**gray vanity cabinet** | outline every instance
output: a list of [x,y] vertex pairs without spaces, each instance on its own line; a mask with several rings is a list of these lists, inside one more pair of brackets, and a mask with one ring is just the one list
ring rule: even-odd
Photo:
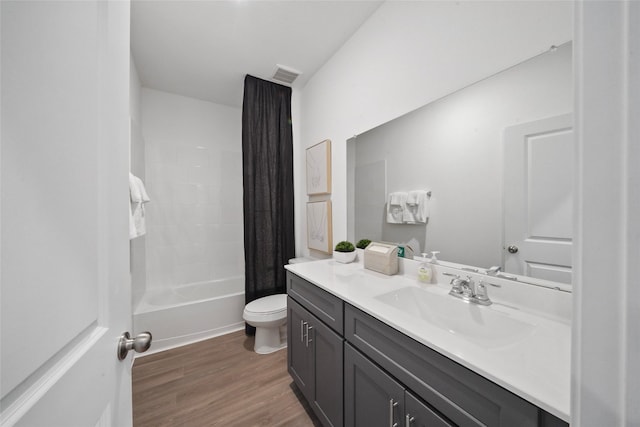
[[568,426],[564,422],[514,394],[424,345],[399,332],[375,318],[352,306],[345,304],[345,338],[347,342],[387,372],[414,394],[427,403],[453,424],[461,426],[531,427],[550,426]]
[[391,426],[416,427],[451,427],[452,425],[409,392],[403,386],[347,343],[345,347],[345,425],[357,427],[386,427]]
[[383,426],[410,427],[482,426],[501,427],[568,427],[567,423],[539,408],[502,387],[402,333],[361,310],[292,273],[287,273],[288,309],[288,366],[289,372],[324,426],[368,427]]
[[[287,322],[288,338],[288,371],[319,418],[324,426],[343,427],[343,368],[344,364],[343,353],[342,322],[343,304],[341,300],[294,276],[288,275],[288,288],[289,296],[287,302],[288,318]],[[328,326],[321,318],[329,322],[332,327]],[[339,329],[339,335],[333,328]]]
[[287,324],[288,348],[288,371],[307,400],[311,402],[312,392],[314,385],[313,353],[308,346],[308,339],[306,335],[310,318],[310,314],[289,298],[287,302],[288,318]]

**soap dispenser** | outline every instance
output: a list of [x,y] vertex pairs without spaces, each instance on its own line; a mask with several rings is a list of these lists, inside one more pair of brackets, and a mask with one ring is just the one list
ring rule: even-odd
[[432,251],[431,254],[432,254],[430,262],[426,260],[427,256],[427,253],[422,253],[422,256],[425,260],[420,266],[418,270],[418,278],[420,282],[427,283],[432,283],[432,278],[433,280],[434,273],[432,265],[437,263],[438,261],[436,257],[439,251]]
[[420,282],[427,283],[431,283],[432,279],[432,269],[426,259],[427,257],[427,253],[423,253],[421,254],[424,259],[423,263],[420,266],[418,270],[418,279]]

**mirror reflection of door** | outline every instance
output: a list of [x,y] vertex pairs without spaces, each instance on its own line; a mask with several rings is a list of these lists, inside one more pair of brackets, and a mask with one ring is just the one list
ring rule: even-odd
[[505,229],[503,249],[505,272],[571,284],[572,219],[573,207],[572,199],[574,158],[572,120],[571,113],[509,127],[505,129],[504,138],[504,223]]

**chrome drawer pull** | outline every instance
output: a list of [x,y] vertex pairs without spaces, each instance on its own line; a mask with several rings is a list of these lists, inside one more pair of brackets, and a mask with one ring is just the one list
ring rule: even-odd
[[389,402],[389,426],[392,427],[398,427],[398,424],[394,422],[394,419],[395,407],[398,406],[398,402],[394,402],[394,401],[393,397]]
[[313,329],[313,327],[308,325],[307,324],[306,339],[306,346],[308,347],[310,342],[312,342],[312,339],[309,338],[309,331]]
[[416,418],[409,415],[411,414],[407,414],[405,417],[405,427],[410,427],[410,426],[413,422],[415,419]]

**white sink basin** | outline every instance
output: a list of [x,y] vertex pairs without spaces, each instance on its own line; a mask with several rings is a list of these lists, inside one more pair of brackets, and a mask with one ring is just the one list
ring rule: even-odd
[[441,295],[414,287],[406,287],[398,290],[377,296],[376,299],[405,313],[430,323],[437,327],[464,338],[486,348],[495,348],[505,346],[519,341],[532,333],[535,329],[536,325],[512,318],[509,314],[497,311],[492,308],[466,302],[448,295]]

